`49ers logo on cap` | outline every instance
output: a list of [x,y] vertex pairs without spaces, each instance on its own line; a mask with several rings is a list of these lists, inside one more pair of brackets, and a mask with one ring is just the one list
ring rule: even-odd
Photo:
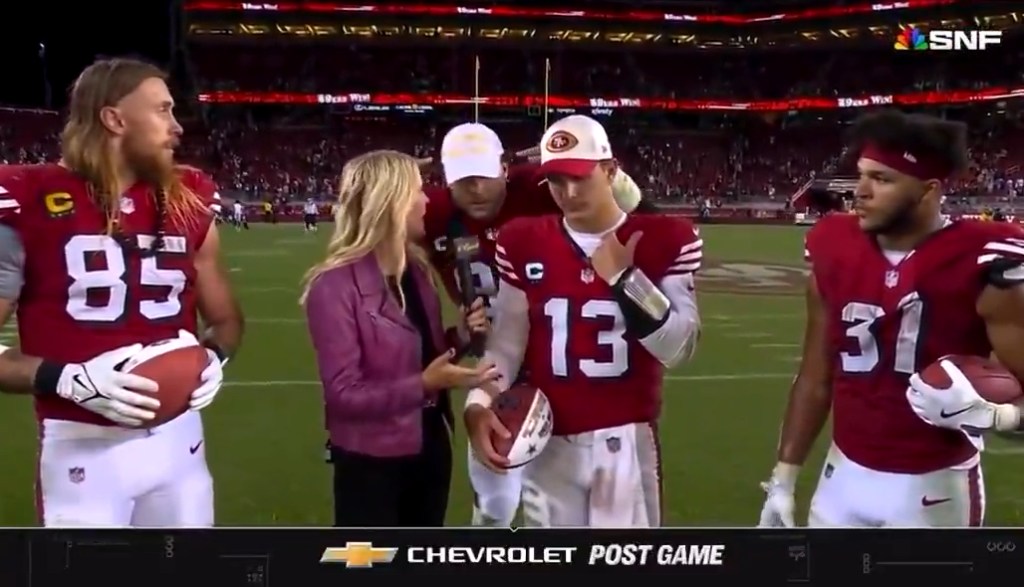
[[571,150],[579,144],[578,139],[573,135],[565,131],[557,131],[550,137],[546,146],[546,150],[552,153],[559,153]]

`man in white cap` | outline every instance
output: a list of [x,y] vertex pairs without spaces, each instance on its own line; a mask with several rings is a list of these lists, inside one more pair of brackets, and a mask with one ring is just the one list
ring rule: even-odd
[[[453,248],[453,238],[474,237],[480,246],[476,256],[470,263],[473,282],[470,289],[484,300],[497,293],[497,279],[492,268],[496,235],[499,227],[512,218],[556,213],[557,209],[546,189],[538,184],[535,164],[508,166],[503,159],[505,151],[500,139],[492,129],[480,123],[467,123],[456,126],[444,136],[441,157],[447,188],[426,188],[428,201],[425,224],[431,259],[452,299],[460,306],[464,305]],[[469,473],[475,496],[472,521],[474,525],[500,526],[509,527],[519,506],[521,490],[521,473],[517,471],[501,474],[490,471],[470,455],[468,461]],[[449,343],[461,346],[463,342],[449,332]]]
[[[494,247],[499,227],[514,218],[543,216],[560,212],[546,186],[541,183],[536,162],[508,166],[504,161],[505,149],[498,135],[488,126],[478,123],[465,123],[452,128],[443,138],[441,156],[447,188],[426,188],[428,204],[425,220],[427,243],[432,260],[453,300],[459,305],[463,303],[451,241],[460,237],[475,237],[480,245],[477,258],[470,263],[473,279],[473,292],[487,299],[497,293],[497,276],[493,267]],[[509,526],[519,505],[521,471],[493,473],[470,454],[469,471],[476,498],[472,523],[479,525]],[[640,192],[635,183],[622,172],[618,192],[624,209],[631,210],[640,203]]]
[[654,426],[659,415],[663,370],[691,357],[701,329],[694,291],[694,274],[700,266],[702,243],[694,226],[684,219],[661,215],[626,214],[617,206],[611,190],[619,171],[605,128],[593,118],[576,115],[557,121],[542,137],[540,170],[562,215],[511,221],[501,228],[495,247],[500,286],[493,303],[493,324],[485,355],[505,376],[492,388],[470,390],[465,415],[468,433],[478,459],[498,471],[508,462],[493,449],[492,435],[506,433],[489,405],[522,369],[528,382],[547,394],[553,413],[555,437],[525,469],[522,499],[525,523],[538,526],[649,527],[660,525],[659,457]]

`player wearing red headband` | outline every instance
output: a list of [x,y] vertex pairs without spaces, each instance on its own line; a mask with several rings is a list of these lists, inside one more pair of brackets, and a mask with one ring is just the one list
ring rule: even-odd
[[1019,376],[1024,376],[1024,243],[1022,231],[1014,225],[947,219],[939,208],[947,182],[967,166],[966,128],[961,124],[922,115],[885,111],[862,117],[852,129],[850,152],[857,155],[858,181],[853,215],[837,214],[824,217],[807,233],[805,253],[810,265],[802,359],[783,420],[776,467],[765,487],[768,495],[761,515],[760,526],[793,526],[794,482],[831,410],[833,421],[832,442],[811,504],[808,526],[980,526],[984,512],[984,494],[977,440],[963,429],[1016,428],[1020,419],[1016,408],[999,408],[982,400],[956,367],[946,368],[954,384],[950,389],[933,390],[914,375],[946,354],[988,356],[993,350],[1000,362]]

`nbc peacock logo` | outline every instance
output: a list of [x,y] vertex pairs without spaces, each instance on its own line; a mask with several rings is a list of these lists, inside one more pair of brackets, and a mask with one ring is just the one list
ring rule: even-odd
[[902,27],[898,35],[894,44],[894,48],[898,50],[928,50],[928,42],[926,36],[919,28],[913,27]]

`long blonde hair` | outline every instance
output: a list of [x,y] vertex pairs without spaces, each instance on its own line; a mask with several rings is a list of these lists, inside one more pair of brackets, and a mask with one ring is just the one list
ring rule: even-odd
[[[429,272],[429,264],[425,251],[407,239],[407,217],[421,191],[420,171],[414,158],[406,154],[390,150],[376,150],[358,156],[348,161],[342,170],[338,193],[338,206],[334,217],[335,225],[325,259],[309,269],[302,280],[303,288],[299,303],[304,304],[314,281],[328,270],[351,263],[369,254],[376,254],[386,278],[399,278],[404,271],[409,257]],[[398,287],[400,305],[405,306],[404,297]]]
[[[83,70],[72,87],[67,120],[61,135],[61,157],[64,165],[86,181],[91,195],[107,213],[107,233],[113,232],[120,215],[120,208],[117,204],[121,195],[119,190],[129,186],[119,186],[113,152],[109,143],[109,134],[100,118],[102,109],[115,106],[124,98],[135,91],[143,82],[153,77],[167,81],[168,75],[156,66],[136,59],[115,58],[98,60]],[[165,199],[160,205],[165,207],[169,219],[183,228],[191,221],[199,221],[197,213],[204,209],[202,201],[195,192],[183,184],[181,175],[185,170],[180,168],[171,177],[165,178],[164,185],[151,186],[160,191],[158,196]]]

